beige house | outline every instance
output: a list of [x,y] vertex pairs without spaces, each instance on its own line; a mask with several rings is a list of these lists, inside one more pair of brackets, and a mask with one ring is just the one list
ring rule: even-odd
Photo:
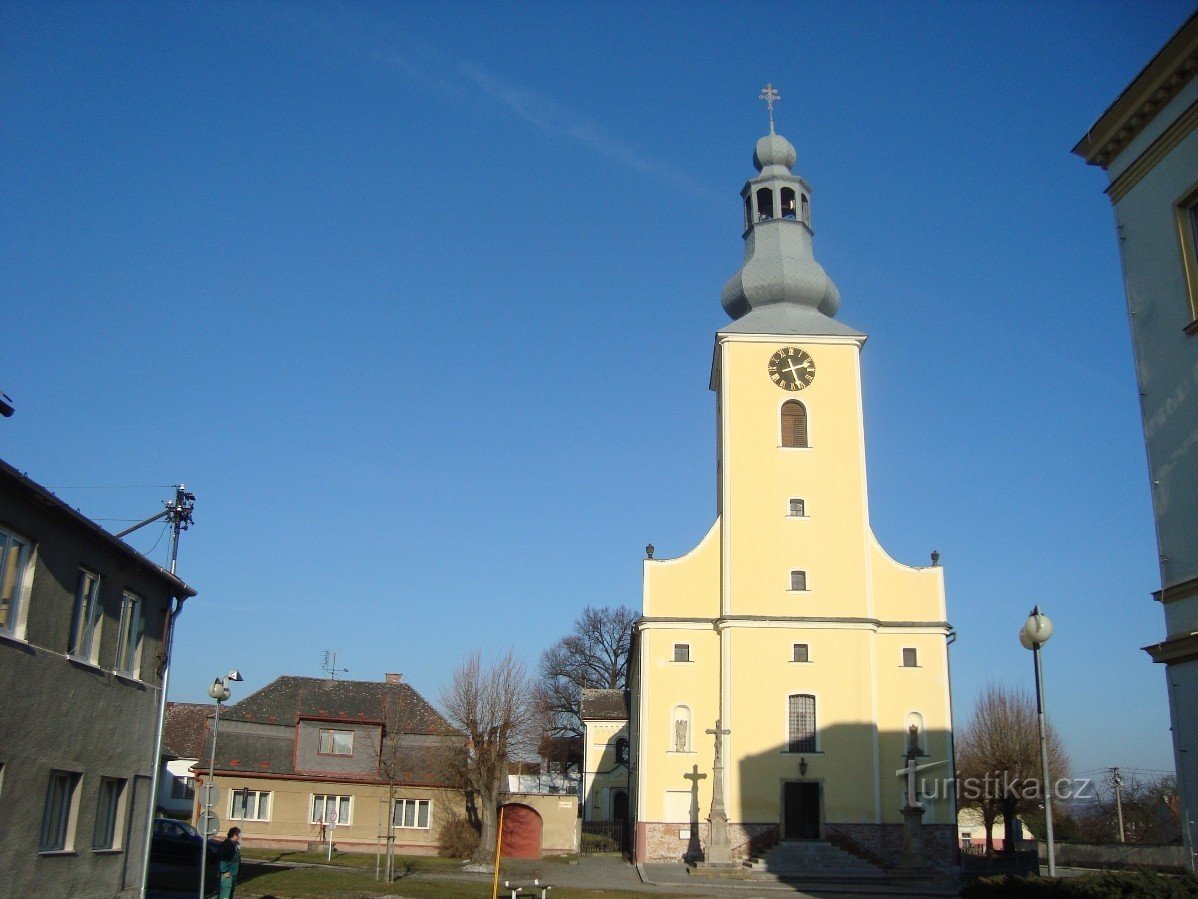
[[[464,740],[400,675],[388,675],[384,683],[283,676],[222,712],[216,748],[214,808],[222,830],[239,825],[245,845],[295,849],[331,840],[340,850],[371,851],[393,836],[397,853],[432,854],[439,850],[438,827],[447,820],[467,814],[462,792],[449,786],[443,760],[446,754],[461,751]],[[211,743],[209,731],[196,768],[197,815],[202,800]]]

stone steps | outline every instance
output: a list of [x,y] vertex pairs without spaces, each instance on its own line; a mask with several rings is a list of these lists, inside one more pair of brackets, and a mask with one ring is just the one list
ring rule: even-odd
[[788,878],[885,879],[883,871],[871,863],[823,841],[786,841],[778,844],[762,856],[752,858],[743,864],[755,877],[768,878]]

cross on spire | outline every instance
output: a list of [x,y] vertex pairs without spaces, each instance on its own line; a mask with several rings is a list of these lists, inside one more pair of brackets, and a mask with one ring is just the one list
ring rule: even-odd
[[774,128],[773,107],[775,102],[781,99],[779,92],[773,87],[772,83],[767,83],[758,98],[766,101],[769,117],[770,129],[770,133],[774,134]]

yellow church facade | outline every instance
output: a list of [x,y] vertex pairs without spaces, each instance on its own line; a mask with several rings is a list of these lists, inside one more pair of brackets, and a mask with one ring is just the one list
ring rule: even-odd
[[717,519],[699,545],[681,558],[644,560],[643,615],[637,623],[630,676],[634,853],[638,860],[712,859],[712,813],[726,817],[725,853],[736,860],[783,840],[830,841],[887,865],[900,862],[909,779],[900,772],[914,755],[919,769],[919,832],[931,859],[952,857],[957,813],[951,792],[952,748],[948,650],[949,639],[942,568],[900,565],[878,544],[869,522],[860,359],[866,336],[835,320],[839,293],[811,252],[810,188],[791,171],[795,149],[771,129],[753,159],[761,174],[744,186],[746,262],[724,289],[724,306],[734,321],[716,334],[710,386],[717,394]]

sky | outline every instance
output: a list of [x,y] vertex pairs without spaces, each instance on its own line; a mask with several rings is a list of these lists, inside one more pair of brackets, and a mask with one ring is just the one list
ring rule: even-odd
[[[1173,770],[1163,672],[1139,647],[1164,638],[1147,472],[1107,177],[1069,150],[1193,10],[1187,2],[1047,3],[76,3],[8,2],[0,5],[0,306],[11,326],[0,357],[0,384],[18,411],[0,424],[0,456],[114,532],[157,512],[179,482],[196,494],[195,526],[181,536],[178,574],[198,590],[178,621],[170,698],[202,702],[213,677],[240,668],[233,701],[285,674],[320,677],[326,650],[348,678],[374,680],[396,671],[433,701],[467,652],[514,649],[530,668],[587,605],[639,605],[644,544],[664,559],[692,549],[715,516],[714,395],[706,389],[722,286],[742,261],[740,192],[768,119],[758,94],[768,81],[778,88],[777,127],[798,149],[797,171],[811,184],[816,257],[841,289],[840,320],[869,334],[863,367],[871,520],[880,541],[897,560],[920,566],[938,549],[947,581],[955,717],[961,724],[987,684],[1032,688],[1032,663],[1016,634],[1034,603],[1057,625],[1045,652],[1046,705],[1080,774],[1115,765],[1153,773]],[[128,539],[164,565],[169,539],[156,524]]]

